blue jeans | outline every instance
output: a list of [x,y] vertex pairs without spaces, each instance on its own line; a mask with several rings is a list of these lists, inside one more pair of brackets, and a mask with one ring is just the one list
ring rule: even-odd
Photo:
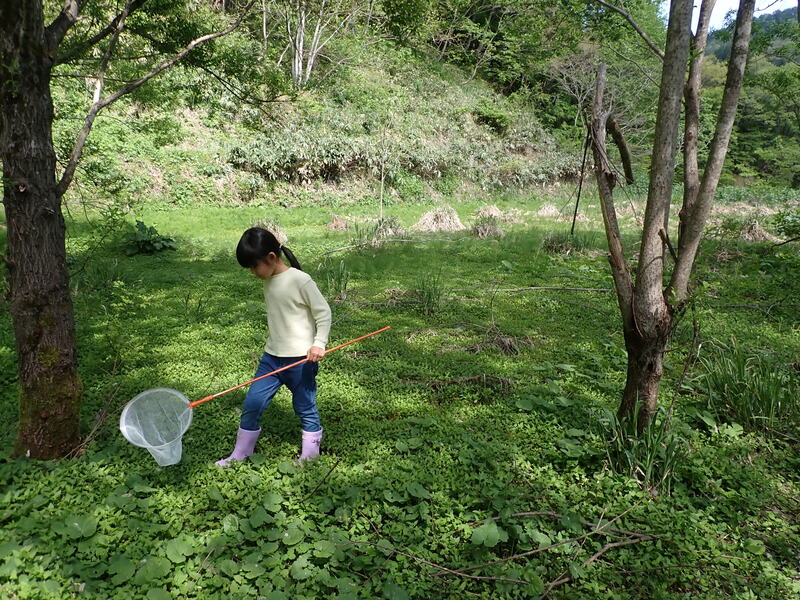
[[[240,423],[242,429],[254,431],[259,429],[259,421],[264,410],[268,407],[281,385],[285,385],[291,391],[294,411],[301,421],[302,429],[308,432],[316,432],[322,430],[315,400],[317,389],[315,378],[319,367],[317,362],[307,362],[277,374],[257,381],[250,385],[245,398]],[[303,359],[305,357],[277,357],[264,352],[254,377],[257,377]]]

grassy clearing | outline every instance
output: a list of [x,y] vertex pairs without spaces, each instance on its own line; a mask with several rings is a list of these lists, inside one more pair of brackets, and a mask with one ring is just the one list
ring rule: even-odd
[[[176,241],[177,251],[127,257],[119,232],[98,239],[95,216],[72,211],[69,242],[84,394],[83,421],[89,440],[82,457],[50,464],[10,458],[16,403],[15,357],[8,313],[0,314],[0,408],[6,416],[0,429],[0,589],[5,597],[190,598],[233,597],[298,598],[535,597],[564,576],[571,580],[550,590],[551,598],[787,598],[800,592],[797,559],[800,549],[797,432],[785,429],[773,438],[746,431],[716,414],[709,425],[699,368],[691,370],[674,398],[693,330],[690,317],[683,321],[667,360],[662,402],[675,402],[674,431],[687,455],[676,466],[671,496],[655,494],[609,468],[602,419],[616,404],[626,374],[623,344],[613,293],[522,289],[532,287],[609,288],[608,268],[592,208],[576,245],[550,244],[570,225],[535,215],[548,200],[520,194],[490,199],[504,213],[518,215],[502,238],[476,239],[467,231],[442,234],[408,233],[413,240],[327,252],[351,245],[353,232],[327,229],[333,213],[352,223],[375,216],[375,207],[301,207],[279,211],[258,207],[138,208],[134,216]],[[292,464],[299,442],[299,427],[284,392],[263,418],[264,435],[252,460],[223,471],[211,464],[231,449],[242,395],[234,393],[198,408],[179,465],[161,470],[146,452],[126,443],[116,428],[120,408],[136,393],[155,386],[174,387],[195,399],[250,378],[263,345],[265,316],[258,281],[237,265],[231,251],[242,230],[263,217],[278,222],[300,260],[331,298],[339,294],[344,269],[347,294],[334,307],[333,341],[344,341],[390,323],[392,331],[330,356],[321,364],[319,401],[326,434],[322,459],[299,471]],[[750,351],[769,355],[773,365],[791,372],[800,354],[796,249],[709,239],[698,267],[698,296],[693,308],[703,341],[735,338]],[[409,230],[430,205],[396,205],[386,212]],[[453,205],[467,228],[485,198]],[[469,573],[491,580],[448,575],[433,564],[452,569],[485,564]],[[739,258],[726,262],[716,260],[723,249]],[[605,548],[607,543],[627,540],[631,545]],[[507,558],[543,549],[520,560]]]

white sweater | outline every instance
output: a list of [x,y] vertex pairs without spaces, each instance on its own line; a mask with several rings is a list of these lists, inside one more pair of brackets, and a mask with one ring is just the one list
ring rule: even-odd
[[269,334],[264,351],[275,356],[284,357],[304,357],[313,345],[324,349],[327,343],[331,322],[331,309],[309,274],[291,267],[284,271],[271,277],[264,282],[264,295],[267,307]]

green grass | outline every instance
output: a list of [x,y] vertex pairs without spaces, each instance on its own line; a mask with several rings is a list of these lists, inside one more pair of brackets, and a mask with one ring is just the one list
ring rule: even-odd
[[[317,598],[325,596],[344,598],[532,598],[565,573],[574,580],[551,591],[548,598],[788,598],[800,592],[797,559],[800,548],[797,440],[706,426],[696,415],[703,402],[690,378],[676,401],[672,427],[685,443],[686,458],[672,465],[671,494],[652,495],[633,478],[610,470],[598,424],[607,409],[615,410],[624,383],[626,360],[614,294],[601,292],[509,291],[532,286],[610,288],[609,269],[597,225],[583,226],[580,242],[569,252],[544,252],[545,239],[570,225],[535,217],[543,197],[476,198],[453,206],[468,227],[476,208],[485,203],[530,212],[502,238],[479,240],[466,233],[410,234],[413,240],[325,253],[351,244],[352,233],[327,230],[333,212],[349,220],[376,216],[377,206],[272,208],[140,206],[131,214],[176,242],[177,251],[127,257],[121,232],[98,238],[95,215],[73,211],[68,238],[84,394],[81,420],[91,438],[81,458],[45,463],[10,458],[17,407],[16,361],[9,314],[0,312],[0,408],[5,416],[0,431],[0,596],[23,598]],[[116,428],[121,407],[137,393],[155,386],[174,387],[193,400],[251,378],[265,338],[265,316],[259,282],[237,264],[232,253],[241,231],[263,217],[276,221],[289,237],[288,245],[321,286],[342,284],[341,260],[347,268],[346,299],[333,302],[332,344],[391,324],[391,331],[326,357],[319,374],[319,404],[325,430],[322,458],[304,469],[293,468],[301,433],[285,391],[263,417],[258,453],[248,462],[222,471],[212,464],[231,450],[243,394],[237,392],[197,407],[179,466],[160,469],[146,452],[127,443]],[[787,365],[800,355],[798,312],[789,306],[798,292],[794,249],[768,253],[765,246],[743,244],[741,260],[722,263],[713,258],[718,242],[708,242],[698,267],[699,294],[695,307],[704,340],[735,338]],[[501,559],[592,532],[589,524],[620,516],[611,526],[657,538],[613,549],[587,566],[581,564],[616,538],[599,533],[527,557],[469,572],[476,575],[528,581],[530,585],[443,575],[422,560],[456,570]],[[666,360],[662,404],[669,405],[692,336],[689,319],[680,327]],[[407,229],[431,206],[402,204],[386,211]],[[415,295],[424,280],[440,301],[423,311]],[[512,339],[518,353],[501,353],[497,335]],[[789,299],[768,311],[751,306],[769,302],[776,294]]]

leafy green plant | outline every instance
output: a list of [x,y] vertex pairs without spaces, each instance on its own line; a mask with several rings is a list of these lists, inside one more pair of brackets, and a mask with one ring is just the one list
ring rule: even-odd
[[713,342],[706,345],[706,352],[700,355],[699,361],[703,371],[699,383],[706,396],[707,409],[720,420],[738,423],[751,430],[769,431],[778,430],[797,423],[800,388],[796,379],[779,364],[761,354],[745,351],[733,337],[731,343]]
[[658,414],[642,432],[638,432],[638,414],[634,414],[630,419],[620,421],[616,415],[606,410],[600,422],[601,432],[606,440],[606,456],[610,467],[613,471],[630,476],[652,495],[659,494],[670,495],[676,476],[675,471],[686,455],[685,442],[670,429],[670,419],[662,408]]
[[151,254],[167,250],[174,250],[177,248],[173,239],[162,235],[152,226],[148,226],[140,220],[137,219],[134,232],[125,233],[126,250],[126,254],[130,256],[138,254]]

